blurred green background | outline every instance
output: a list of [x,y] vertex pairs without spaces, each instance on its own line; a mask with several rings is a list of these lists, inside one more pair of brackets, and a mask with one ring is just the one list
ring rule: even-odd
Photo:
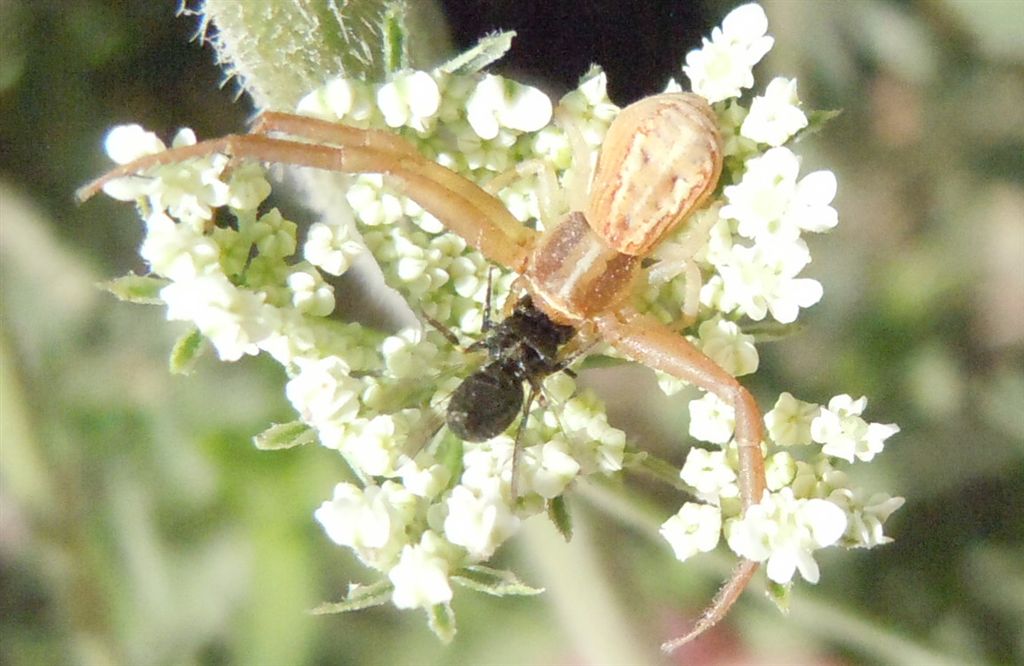
[[[207,358],[190,378],[168,375],[165,356],[179,331],[155,308],[121,304],[93,285],[143,265],[134,252],[141,235],[131,207],[100,198],[80,208],[71,201],[74,188],[106,168],[101,136],[113,124],[135,120],[165,135],[186,124],[207,138],[243,128],[252,108],[214,64],[212,51],[195,40],[197,17],[177,17],[171,0],[0,0],[0,631],[0,662],[7,664],[841,664],[1024,663],[1024,24],[1024,2],[972,0],[764,2],[777,45],[761,68],[761,86],[774,74],[797,75],[806,107],[842,109],[843,114],[803,146],[805,171],[831,167],[839,178],[840,228],[813,243],[815,263],[806,271],[825,285],[825,299],[805,316],[806,332],[762,349],[762,369],[750,386],[764,401],[783,389],[816,403],[842,392],[869,397],[868,419],[902,426],[862,484],[908,498],[887,527],[897,542],[874,551],[824,553],[819,586],[800,585],[788,619],[756,594],[746,594],[722,628],[663,663],[657,642],[681,631],[708,600],[730,562],[723,553],[679,566],[652,530],[681,499],[636,477],[626,480],[637,504],[625,507],[592,490],[573,498],[580,534],[568,547],[540,522],[503,549],[500,559],[549,592],[540,598],[501,600],[462,591],[454,601],[461,631],[451,647],[439,646],[418,615],[384,607],[345,616],[311,617],[305,610],[341,595],[349,580],[369,580],[348,552],[331,545],[310,516],[344,474],[340,459],[324,448],[258,453],[249,441],[271,421],[291,420],[278,366],[257,358],[226,366]],[[464,48],[491,29],[516,29],[520,37],[497,69],[562,94],[593,61],[607,68],[612,97],[619,105],[658,90],[734,2],[589,2],[448,0],[442,3],[454,44]],[[677,401],[655,399],[655,384],[643,370],[617,369],[588,376],[635,441],[679,462],[685,457],[684,412]],[[304,219],[300,200],[286,204],[293,219]]]

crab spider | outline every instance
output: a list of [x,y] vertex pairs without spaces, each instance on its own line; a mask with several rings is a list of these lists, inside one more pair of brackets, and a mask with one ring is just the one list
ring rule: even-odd
[[[256,160],[348,173],[379,173],[388,177],[399,189],[490,260],[520,275],[514,287],[552,324],[572,329],[584,348],[596,341],[605,341],[629,359],[674,376],[709,391],[735,408],[739,466],[738,483],[744,512],[760,501],[766,485],[762,450],[762,417],[754,398],[739,382],[672,328],[636,311],[628,301],[642,262],[669,232],[700,208],[715,189],[722,167],[722,143],[712,110],[703,99],[693,94],[667,93],[643,99],[622,110],[610,126],[593,174],[577,172],[569,180],[578,188],[590,183],[588,198],[577,191],[567,193],[575,209],[542,233],[521,225],[498,199],[464,178],[426,158],[402,138],[384,131],[359,129],[296,115],[266,112],[257,119],[249,134],[231,135],[145,157],[119,167],[80,189],[77,196],[85,201],[113,179],[138,174],[153,167],[220,153],[237,160]],[[743,559],[689,634],[665,645],[669,650],[699,635],[721,620],[748,584],[759,564]],[[297,141],[270,135],[284,135],[303,139]]]

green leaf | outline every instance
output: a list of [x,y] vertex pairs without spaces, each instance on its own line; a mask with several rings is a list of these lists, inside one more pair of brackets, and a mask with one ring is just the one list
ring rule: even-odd
[[791,141],[794,143],[801,141],[807,136],[814,134],[822,130],[829,122],[842,113],[842,110],[817,110],[807,113],[808,125],[795,134]]
[[438,604],[427,610],[429,628],[443,643],[448,644],[454,638],[456,631],[455,618],[454,613],[449,604]]
[[137,275],[133,273],[106,282],[102,282],[97,285],[123,301],[142,304],[163,304],[164,302],[159,296],[160,289],[170,284],[170,280]]
[[317,436],[314,430],[301,421],[294,421],[283,424],[274,424],[264,431],[253,438],[253,442],[256,448],[263,450],[280,450],[308,444],[313,444],[317,442]]
[[461,478],[464,469],[463,458],[464,443],[461,439],[449,433],[442,437],[435,455],[438,462],[448,471],[450,480],[449,487],[454,487]]
[[476,73],[502,57],[510,49],[512,40],[517,34],[511,30],[506,32],[498,32],[481,38],[477,45],[443,64],[439,69],[449,73],[463,75]]
[[467,588],[499,597],[510,596],[527,596],[536,595],[544,592],[544,588],[533,588],[520,581],[516,575],[510,571],[495,569],[481,565],[472,565],[464,568],[452,576],[452,580]]
[[789,614],[792,595],[792,583],[780,584],[769,580],[767,588],[767,592],[768,596],[783,614]]
[[564,495],[560,495],[548,501],[547,510],[547,515],[566,542],[571,541],[573,534],[572,518],[566,501]]
[[382,18],[382,43],[385,72],[389,74],[410,68],[408,48],[408,36],[405,24],[406,6],[404,2],[399,1],[386,4]]
[[773,321],[766,320],[761,322],[745,321],[739,322],[742,333],[754,336],[756,343],[775,342],[790,337],[801,332],[806,328],[806,324],[799,322],[795,322],[788,324],[783,324]]
[[649,452],[640,450],[627,446],[623,459],[623,468],[643,472],[664,483],[685,493],[692,493],[692,489],[679,478],[679,468],[675,465],[656,456]]
[[369,585],[355,584],[350,584],[348,594],[341,602],[324,602],[309,612],[316,615],[336,614],[360,610],[385,604],[390,600],[393,586],[389,580],[383,579]]
[[578,369],[582,370],[600,368],[617,367],[630,362],[627,360],[606,355],[600,354],[593,354],[585,357],[579,364]]
[[199,357],[205,348],[205,339],[198,329],[194,327],[179,337],[172,348],[168,362],[169,371],[173,374],[180,375],[186,375],[191,374]]

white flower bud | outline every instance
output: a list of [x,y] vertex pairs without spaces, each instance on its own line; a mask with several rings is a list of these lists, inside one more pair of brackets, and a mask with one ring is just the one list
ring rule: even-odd
[[437,84],[428,73],[420,71],[398,73],[392,81],[383,85],[377,92],[377,104],[383,115],[387,125],[394,128],[408,126],[421,131],[426,131],[428,121],[438,112],[440,101],[440,92]]
[[303,247],[303,255],[311,264],[332,275],[340,275],[349,269],[353,260],[365,251],[365,247],[357,241],[350,238],[348,225],[332,225],[319,222],[313,224],[308,231],[306,242]]
[[118,125],[109,130],[104,141],[105,152],[115,162],[119,164],[126,164],[144,156],[159,153],[166,150],[166,145],[152,132],[147,132],[139,124]]
[[490,140],[497,138],[501,127],[522,132],[534,132],[549,124],[552,114],[552,105],[550,99],[543,93],[535,88],[527,86],[493,75],[486,75],[477,86],[467,102],[467,118],[474,131],[481,139]]

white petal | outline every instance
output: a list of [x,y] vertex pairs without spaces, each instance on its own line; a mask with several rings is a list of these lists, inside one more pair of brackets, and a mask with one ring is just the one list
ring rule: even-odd
[[339,119],[344,117],[351,111],[355,97],[352,85],[347,79],[341,78],[337,78],[329,82],[324,89],[324,100],[329,108]]
[[550,122],[553,110],[550,98],[540,90],[529,86],[518,86],[515,95],[501,114],[501,122],[505,127],[524,132],[534,132],[544,127]]
[[797,562],[797,554],[786,550],[775,550],[768,559],[766,569],[766,573],[769,579],[780,584],[785,584],[791,581],[796,570]]
[[800,200],[808,204],[819,205],[827,205],[831,203],[837,193],[837,180],[833,172],[829,170],[820,170],[808,174],[801,179],[797,187],[797,192]]
[[796,554],[796,563],[802,577],[808,582],[816,585],[820,577],[820,571],[818,566],[810,552],[800,550]]
[[847,517],[845,512],[835,504],[827,500],[817,499],[810,499],[800,509],[801,518],[807,523],[811,530],[812,536],[817,546],[822,547],[831,545],[838,541],[845,531],[847,526]]
[[139,124],[114,126],[107,134],[104,141],[105,151],[111,159],[120,164],[125,164],[146,155],[162,152],[166,149],[165,145],[154,133],[145,131]]
[[725,36],[734,40],[750,41],[762,37],[766,33],[768,26],[768,20],[766,14],[759,4],[751,3],[734,8],[724,19],[722,23],[722,32]]
[[389,127],[396,128],[400,127],[404,125],[409,116],[409,109],[396,83],[390,82],[381,87],[378,91],[376,96],[377,104],[383,115],[386,123]]
[[427,72],[418,71],[409,75],[403,82],[404,91],[407,102],[413,113],[420,118],[426,118],[434,115],[438,110],[440,103],[440,93],[437,83]]
[[823,295],[823,289],[821,284],[816,280],[808,278],[794,279],[790,284],[790,289],[793,291],[795,300],[801,307],[806,308],[811,306],[819,302]]

